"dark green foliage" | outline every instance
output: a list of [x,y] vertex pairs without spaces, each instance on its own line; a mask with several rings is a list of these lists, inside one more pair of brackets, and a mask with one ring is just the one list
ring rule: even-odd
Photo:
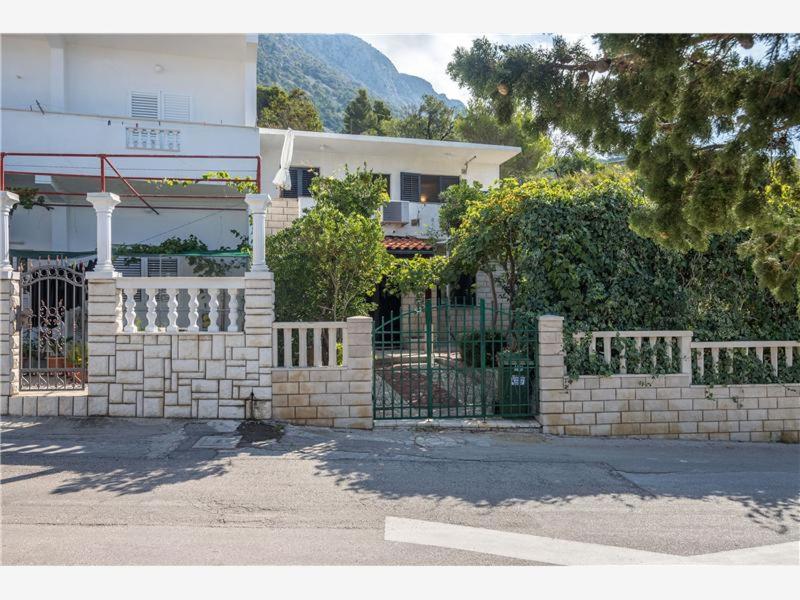
[[635,329],[685,329],[688,295],[681,285],[679,255],[661,248],[631,231],[627,223],[628,214],[641,197],[628,181],[618,181],[608,178],[597,178],[586,184],[572,179],[553,181],[542,180],[528,186],[520,221],[523,257],[519,266],[523,280],[519,294],[521,308],[534,314],[552,313],[564,316],[572,327],[582,330]]
[[[192,233],[186,238],[170,237],[158,244],[120,244],[113,247],[114,256],[131,257],[154,255],[182,255],[194,252],[199,253],[211,252],[208,246]],[[192,268],[195,275],[203,277],[218,277],[227,274],[230,269],[244,267],[247,259],[226,259],[210,256],[195,256],[186,256],[187,262]],[[236,251],[243,252],[249,252],[248,243],[244,235],[234,229],[230,232],[241,242],[236,248],[226,247],[221,247],[216,250],[222,252]]]
[[38,188],[32,187],[14,187],[7,190],[14,193],[19,196],[19,202],[11,208],[10,215],[18,208],[29,210],[35,207],[42,207],[49,211],[54,208],[47,204],[44,196],[40,194]]
[[487,101],[471,101],[466,111],[457,118],[455,124],[455,136],[460,141],[497,145],[518,146],[522,149],[520,154],[500,166],[500,177],[527,178],[539,173],[543,169],[550,146],[549,138],[532,132],[530,114],[522,112],[516,115],[507,123],[500,123]]
[[460,226],[468,205],[481,199],[484,195],[480,182],[475,181],[471,185],[462,179],[457,185],[453,185],[449,187],[440,194],[442,202],[439,214],[439,221],[440,227],[445,234],[449,235]]
[[713,367],[710,353],[706,352],[704,358],[704,370],[702,376],[694,359],[693,362],[693,382],[697,384],[714,385],[746,384],[793,383],[800,382],[800,363],[795,363],[791,366],[786,365],[784,352],[780,351],[777,375],[773,370],[767,351],[763,361],[759,360],[752,351],[746,354],[740,351],[733,352],[721,351],[717,368]]
[[362,88],[345,108],[344,115],[344,126],[342,132],[347,134],[384,135],[385,124],[391,120],[391,111],[382,101],[378,100],[371,102],[366,90]]
[[736,251],[739,239],[732,236],[714,236],[706,253],[693,252],[682,254],[665,249],[630,231],[627,218],[643,198],[628,178],[617,176],[599,175],[550,181],[543,180],[524,186],[527,196],[521,209],[521,243],[524,249],[519,266],[521,279],[518,306],[532,315],[550,313],[564,315],[571,331],[691,329],[697,340],[800,339],[800,323],[791,306],[778,303],[761,287],[746,262],[739,258]]
[[365,166],[354,171],[350,171],[346,166],[343,178],[330,177],[316,177],[311,181],[310,192],[316,202],[316,206],[330,206],[344,215],[357,214],[369,218],[375,218],[380,208],[389,201],[385,180],[377,176]]
[[317,177],[312,183],[312,193],[317,201],[315,206],[285,229],[267,238],[266,243],[267,262],[274,273],[276,292],[276,318],[283,321],[343,320],[350,316],[368,314],[375,306],[369,300],[388,269],[391,258],[383,244],[383,235],[377,211],[386,199],[385,185],[366,170],[346,173],[343,179]]
[[393,121],[390,126],[391,135],[400,137],[446,141],[455,139],[455,109],[434,95],[424,95],[420,105],[414,110],[407,112],[406,115]]
[[[630,218],[634,229],[668,248],[706,250],[713,235],[751,229],[757,240],[749,250],[755,272],[780,300],[796,300],[800,269],[798,214],[796,155],[800,123],[800,34],[597,34],[598,53],[556,36],[552,47],[498,46],[485,39],[476,40],[470,49],[458,48],[448,69],[456,81],[469,87],[476,96],[490,101],[499,117],[509,120],[519,106],[533,111],[535,125],[541,132],[556,128],[573,136],[582,145],[603,153],[622,154],[641,177],[647,199]],[[790,187],[779,195],[792,199],[783,210],[770,200],[770,186]]]
[[314,104],[304,91],[297,88],[287,92],[278,86],[272,86],[268,87],[260,85],[257,88],[257,104],[258,126],[283,129],[289,128],[305,131],[322,131],[323,127],[319,114]]
[[[461,358],[467,367],[481,367],[481,335],[480,331],[473,331],[463,335],[458,341]],[[503,350],[508,333],[499,330],[489,329],[484,330],[485,350],[485,363],[487,367],[494,367],[496,364],[496,355]]]

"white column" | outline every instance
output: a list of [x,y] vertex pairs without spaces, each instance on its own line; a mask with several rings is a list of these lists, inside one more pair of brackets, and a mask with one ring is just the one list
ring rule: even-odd
[[253,248],[251,271],[256,272],[263,272],[267,271],[265,256],[266,216],[266,211],[271,202],[269,195],[265,194],[247,194],[245,198],[249,214],[252,219],[252,250]]
[[19,199],[18,195],[12,192],[4,191],[0,191],[0,271],[7,272],[12,272],[12,267],[10,257],[10,230],[9,226],[10,220],[10,212],[14,205],[18,203]]
[[112,258],[112,214],[115,207],[120,201],[119,196],[115,194],[106,192],[91,192],[87,194],[87,199],[95,208],[97,220],[97,253],[98,261],[95,272],[99,274],[101,273],[107,276],[114,273]]

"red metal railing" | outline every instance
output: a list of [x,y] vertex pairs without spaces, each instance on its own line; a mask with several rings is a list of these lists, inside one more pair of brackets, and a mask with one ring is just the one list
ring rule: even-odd
[[[122,197],[135,197],[142,201],[146,206],[158,214],[157,210],[145,200],[145,197],[160,198],[208,198],[208,195],[179,194],[181,195],[158,194],[136,189],[129,181],[157,181],[161,177],[156,177],[123,175],[110,159],[169,159],[228,160],[255,160],[255,176],[238,178],[169,177],[168,179],[185,183],[209,182],[222,183],[254,183],[258,193],[261,193],[261,157],[245,155],[173,155],[151,154],[103,154],[69,153],[19,152],[0,152],[0,191],[6,189],[6,174],[44,175],[49,176],[93,178],[100,178],[100,192],[107,192],[107,181],[111,179],[120,181],[132,192],[128,194],[118,194]],[[35,170],[16,171],[7,169],[6,161],[7,157],[44,157],[67,158],[94,158],[98,160],[99,169],[97,175]],[[39,190],[36,194],[62,196],[82,196],[82,193],[72,192]],[[106,173],[106,165],[114,172],[113,176]],[[196,172],[202,169],[191,169]]]

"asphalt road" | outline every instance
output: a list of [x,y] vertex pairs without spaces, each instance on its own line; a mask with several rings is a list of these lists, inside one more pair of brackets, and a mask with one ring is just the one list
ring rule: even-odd
[[[459,565],[570,564],[567,556],[617,556],[604,545],[637,559],[655,553],[686,557],[795,542],[800,538],[800,445],[558,438],[532,433],[472,433],[389,430],[354,432],[288,427],[279,440],[225,449],[197,448],[196,444],[232,441],[231,423],[116,419],[3,419],[2,424],[2,564],[306,564]],[[387,517],[395,523],[452,524],[466,527],[428,533],[417,541],[387,541]],[[535,550],[525,553],[513,549],[531,540]],[[547,556],[535,552],[544,545]]]

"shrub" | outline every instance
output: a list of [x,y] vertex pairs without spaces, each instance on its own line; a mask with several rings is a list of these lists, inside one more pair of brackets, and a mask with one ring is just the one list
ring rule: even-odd
[[[465,365],[471,367],[476,367],[481,365],[481,357],[480,353],[481,343],[481,335],[480,331],[472,331],[462,336],[459,340],[459,347],[461,356]],[[499,330],[490,329],[484,330],[486,365],[492,367],[496,365],[496,355],[504,348],[506,340],[507,334]]]

